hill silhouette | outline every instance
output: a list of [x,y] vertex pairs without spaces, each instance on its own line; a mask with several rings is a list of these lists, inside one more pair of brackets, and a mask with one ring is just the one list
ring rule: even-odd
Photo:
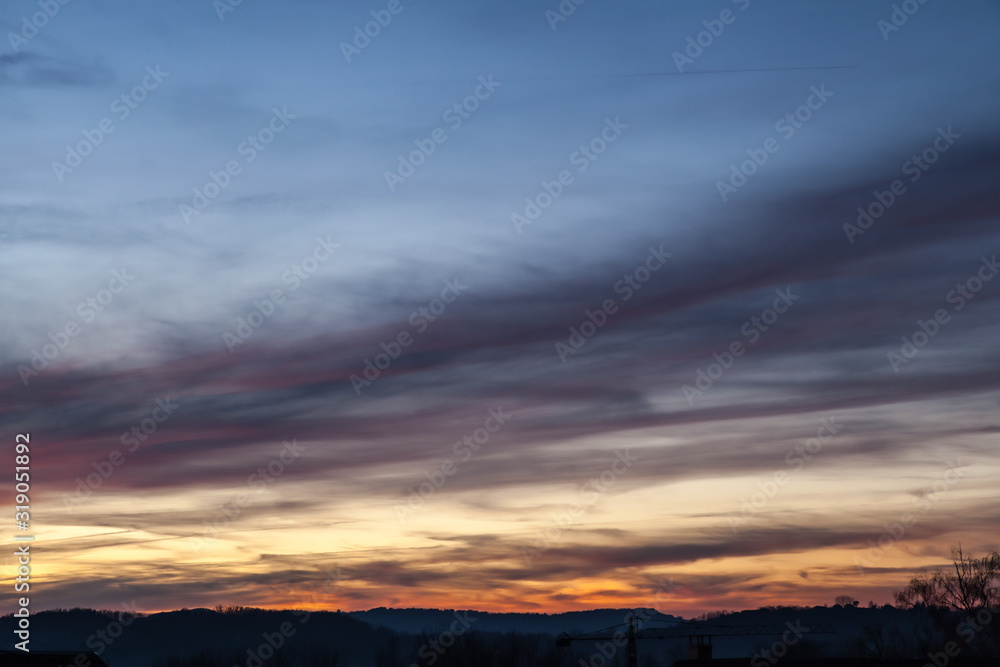
[[[559,634],[563,632],[574,633],[586,632],[594,628],[607,627],[622,623],[626,616],[635,610],[610,608],[552,614],[511,612],[501,613],[472,611],[476,618],[475,629],[486,632],[514,632]],[[414,608],[402,609],[380,607],[369,610],[348,613],[354,618],[403,633],[418,634],[422,632],[439,632],[447,628],[454,618],[452,610]],[[663,622],[682,621],[680,617],[664,614],[652,609],[644,609],[648,618]]]
[[[378,608],[353,612],[278,610],[232,607],[225,609],[189,609],[151,614],[81,609],[42,611],[32,617],[32,651],[94,651],[112,667],[390,667],[415,665],[437,667],[535,665],[566,667],[588,664],[601,649],[599,641],[573,642],[570,648],[557,648],[555,638],[562,633],[574,635],[620,625],[632,609],[604,609],[556,614],[475,612],[462,610]],[[827,607],[768,607],[748,611],[714,613],[688,620],[647,610],[658,626],[679,626],[695,634],[717,626],[834,626],[835,635],[808,635],[787,650],[788,660],[807,660],[830,656],[889,659],[918,659],[944,645],[944,637],[935,634],[923,608],[835,606]],[[781,635],[717,637],[713,640],[715,657],[751,658],[774,646]],[[639,641],[643,667],[667,666],[688,656],[686,638]],[[16,619],[10,615],[0,618],[0,632],[11,633]],[[977,653],[963,644],[963,660]],[[961,621],[959,611],[950,620]]]
[[[433,649],[425,649],[423,658],[419,654],[421,648],[453,627],[458,616],[474,620],[462,634],[490,654],[498,654],[500,645],[524,644],[517,652],[526,653],[555,652],[555,635],[561,632],[578,632],[621,623],[630,609],[605,609],[557,614],[480,612],[431,609],[396,609],[380,608],[355,612],[312,612],[232,607],[225,609],[188,609],[150,614],[87,609],[41,611],[32,617],[32,651],[94,651],[112,667],[193,667],[223,666],[252,667],[274,664],[306,664],[316,667],[343,665],[404,664],[434,655]],[[13,632],[15,619],[10,615],[0,618],[0,632]],[[649,615],[663,621],[681,620],[647,609]],[[446,656],[440,655],[439,665],[446,665]]]

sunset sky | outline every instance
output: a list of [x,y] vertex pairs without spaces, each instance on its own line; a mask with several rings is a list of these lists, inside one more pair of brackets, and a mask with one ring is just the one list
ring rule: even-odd
[[[40,22],[39,3],[17,0],[0,10],[0,113],[5,131],[0,163],[0,414],[5,467],[13,470],[15,433],[31,433],[32,606],[161,609],[223,604],[348,609],[390,606],[552,611],[651,605],[675,615],[780,604],[830,604],[841,593],[885,604],[921,568],[944,565],[954,544],[976,555],[1000,548],[1000,265],[1000,10],[995,2],[791,1],[562,2],[494,2],[202,0],[178,3],[67,2]],[[4,613],[10,613],[14,558],[4,557]],[[13,488],[2,499],[13,536]],[[660,581],[674,581],[674,593],[654,599]],[[334,572],[335,591],[315,596]]]

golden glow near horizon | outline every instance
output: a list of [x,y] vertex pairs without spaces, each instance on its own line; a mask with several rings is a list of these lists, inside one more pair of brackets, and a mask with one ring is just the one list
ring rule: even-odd
[[[746,441],[748,453],[770,465],[722,476],[686,471],[703,446],[727,442],[740,426],[734,423],[711,434],[702,425],[689,430],[702,446],[677,433],[666,442],[651,432],[624,433],[617,447],[599,449],[597,437],[578,444],[598,466],[573,477],[486,488],[462,485],[458,473],[402,515],[398,510],[440,462],[438,454],[410,467],[391,462],[356,470],[357,477],[396,484],[395,496],[365,496],[356,485],[339,495],[333,482],[304,475],[277,479],[257,492],[241,482],[227,487],[103,491],[68,509],[58,497],[38,497],[38,557],[33,570],[42,601],[47,589],[70,590],[80,581],[98,581],[110,585],[101,605],[134,599],[141,610],[225,604],[346,610],[383,606],[443,607],[556,612],[601,607],[655,606],[665,613],[694,613],[775,604],[826,604],[842,592],[883,603],[918,569],[942,564],[951,544],[988,544],[992,537],[968,510],[989,502],[1000,466],[983,436],[966,435],[959,444],[966,453],[946,461],[921,451],[897,459],[896,468],[856,465],[865,456],[863,440],[851,434],[851,415],[839,417],[843,430],[810,450],[808,429],[822,423],[819,416],[794,419],[806,427],[804,437]],[[464,465],[468,475],[489,472],[494,457],[485,455]],[[672,595],[654,601],[655,581],[676,582]],[[542,448],[526,453],[526,465],[542,464],[552,452]],[[308,471],[308,455],[296,464]]]

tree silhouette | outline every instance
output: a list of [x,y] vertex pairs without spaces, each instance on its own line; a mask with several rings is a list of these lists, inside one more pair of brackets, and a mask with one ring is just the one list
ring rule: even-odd
[[928,578],[914,577],[903,591],[893,592],[897,603],[905,607],[928,607],[961,610],[969,614],[985,609],[991,610],[1000,609],[1000,553],[993,552],[981,558],[967,557],[960,546],[952,549],[954,572],[937,572]]
[[980,558],[965,554],[960,546],[952,549],[953,571],[939,571],[926,578],[913,577],[905,590],[893,592],[897,605],[924,612],[944,638],[988,656],[1000,656],[1000,553],[992,552]]

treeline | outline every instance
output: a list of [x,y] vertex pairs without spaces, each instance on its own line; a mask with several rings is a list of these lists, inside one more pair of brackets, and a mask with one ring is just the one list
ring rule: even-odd
[[[194,609],[148,615],[83,609],[45,611],[37,614],[37,650],[92,646],[96,630],[110,628],[114,622],[130,621],[127,631],[101,638],[102,657],[113,667],[478,667],[574,667],[624,664],[625,641],[573,641],[569,648],[557,647],[555,633],[486,629],[472,611],[407,610],[427,615],[421,627],[435,628],[428,632],[394,630],[338,612],[277,611],[240,606],[218,606],[214,610]],[[832,607],[772,606],[737,612],[711,612],[691,621],[692,625],[830,625],[837,628],[837,635],[808,634],[784,647],[769,636],[718,637],[715,656],[785,655],[791,657],[856,657],[880,660],[907,659],[954,665],[954,658],[985,658],[1000,666],[1000,553],[974,559],[956,548],[951,568],[923,577],[914,577],[904,589],[895,593],[895,605],[861,607],[851,596],[840,596]],[[640,667],[668,667],[687,654],[687,640],[639,641]],[[13,617],[0,618],[0,631],[9,630]]]
[[[263,651],[259,647],[249,652],[217,650],[176,651],[154,661],[150,667],[406,667],[413,665],[435,667],[576,667],[582,663],[614,665],[624,660],[624,648],[606,647],[604,652],[587,646],[565,649],[556,647],[555,636],[547,633],[497,632],[470,630],[460,635],[441,633],[405,634],[379,627],[376,645],[364,647],[369,650],[355,651],[353,660],[343,656],[343,641],[309,645],[298,642]],[[673,660],[654,659],[650,656],[641,663],[644,667],[667,667]],[[357,660],[357,653],[369,653],[368,659]],[[239,613],[244,616],[253,616],[252,610],[247,609]]]

